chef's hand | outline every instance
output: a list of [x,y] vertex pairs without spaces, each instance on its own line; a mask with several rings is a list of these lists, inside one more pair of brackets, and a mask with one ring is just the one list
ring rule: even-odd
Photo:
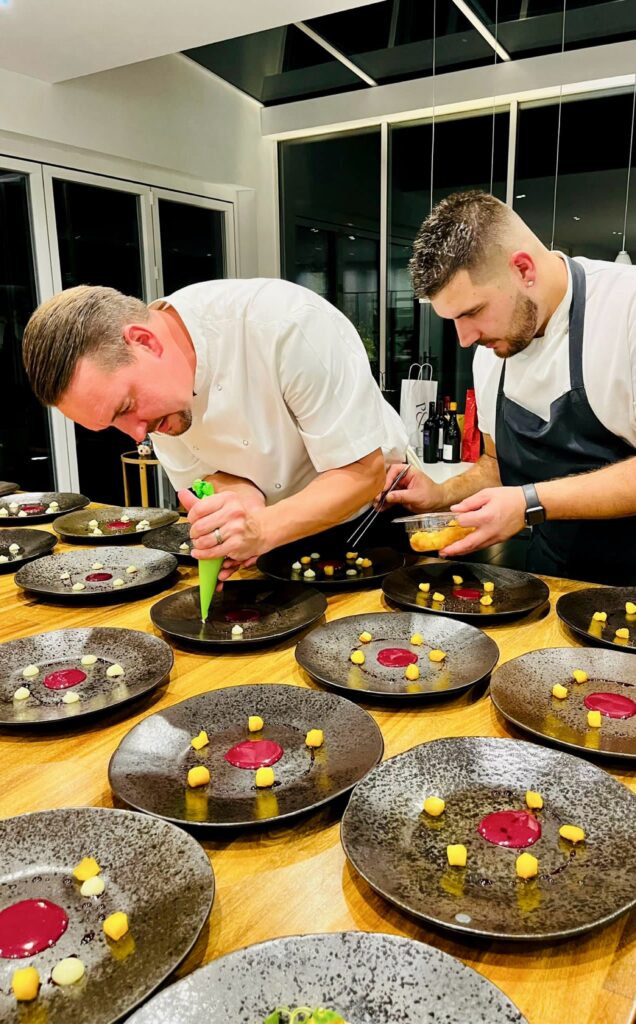
[[439,553],[442,557],[460,557],[493,544],[501,542],[516,534],[524,527],[526,503],[521,487],[496,487],[482,490],[450,508],[456,514],[457,522],[461,527],[475,527],[474,531],[461,540],[448,546]]
[[[386,496],[386,506],[402,504],[409,510],[416,512],[424,512],[440,507],[442,500],[440,486],[419,470],[409,467],[405,475],[395,489]],[[404,468],[404,464],[394,464],[389,467],[386,477],[384,490],[388,489],[399,474]],[[375,504],[378,505],[381,499],[381,494],[375,497]]]
[[[190,534],[193,544],[191,555],[197,559],[223,558],[224,562],[219,575],[219,580],[226,580],[238,567],[248,567],[254,565],[258,556],[266,550],[260,508],[255,504],[246,505],[238,495],[229,490],[199,499],[190,490],[181,490],[178,497],[188,514],[187,518],[191,525]],[[261,510],[265,509],[264,498]],[[219,535],[222,543],[218,543]]]

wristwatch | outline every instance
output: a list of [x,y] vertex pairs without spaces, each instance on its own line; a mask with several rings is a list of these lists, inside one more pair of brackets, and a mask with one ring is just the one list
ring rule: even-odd
[[522,489],[526,503],[525,518],[525,522],[527,526],[533,526],[545,522],[546,518],[545,510],[540,501],[536,488],[534,484],[528,484],[522,485]]

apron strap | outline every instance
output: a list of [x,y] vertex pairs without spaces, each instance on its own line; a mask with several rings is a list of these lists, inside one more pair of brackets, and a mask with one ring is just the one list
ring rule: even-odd
[[569,349],[570,385],[572,390],[580,390],[584,388],[583,375],[583,337],[586,296],[586,277],[585,272],[581,265],[569,257],[567,258],[572,278],[572,298],[569,313]]

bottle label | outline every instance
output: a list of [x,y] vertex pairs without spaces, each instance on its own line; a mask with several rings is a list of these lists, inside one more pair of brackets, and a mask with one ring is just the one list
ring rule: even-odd
[[443,449],[443,461],[451,462],[453,458],[453,446],[450,444],[444,444]]
[[440,450],[442,450],[444,446],[444,427],[438,429],[438,445]]

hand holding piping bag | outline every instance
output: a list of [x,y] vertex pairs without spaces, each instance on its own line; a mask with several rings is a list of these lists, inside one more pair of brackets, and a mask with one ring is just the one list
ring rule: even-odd
[[[223,558],[199,559],[199,581],[201,616],[202,623],[207,620],[210,605],[216,588],[219,572],[223,563]],[[198,479],[193,482],[191,489],[198,499],[212,495],[216,492],[212,483]]]

